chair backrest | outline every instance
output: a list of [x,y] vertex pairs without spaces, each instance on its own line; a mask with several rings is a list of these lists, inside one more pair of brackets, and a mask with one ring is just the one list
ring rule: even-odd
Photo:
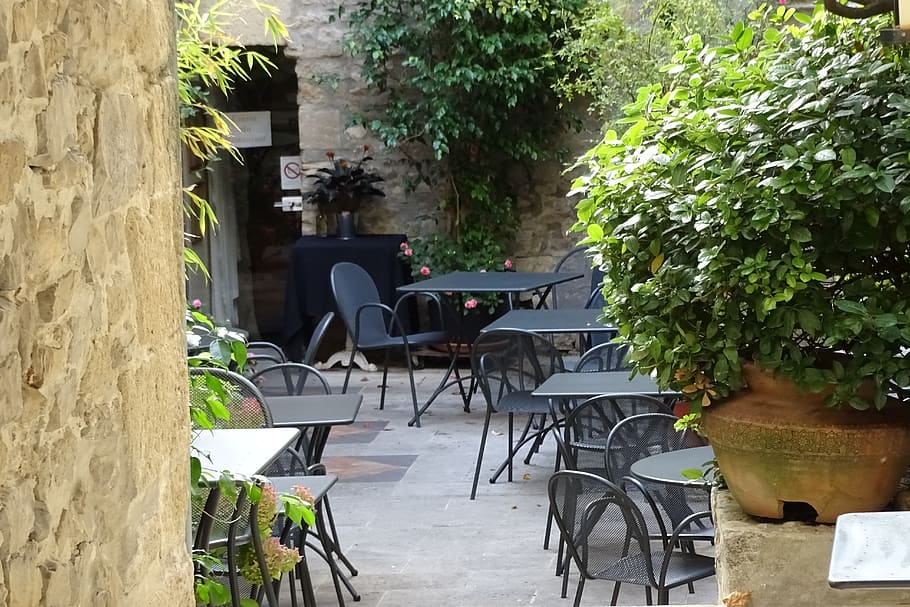
[[281,363],[258,372],[249,378],[264,396],[286,396],[308,394],[331,394],[331,389],[325,377],[314,367],[300,363]]
[[561,353],[551,342],[537,334],[528,331],[512,329],[504,329],[482,333],[473,343],[471,353],[471,361],[473,372],[476,377],[489,407],[496,409],[496,405],[508,394],[517,392],[530,393],[552,375],[565,370]]
[[553,272],[583,272],[584,278],[556,285],[551,290],[552,308],[584,308],[591,296],[591,278],[593,270],[591,261],[587,254],[587,248],[583,246],[573,248],[554,264]]
[[616,579],[602,574],[612,569],[624,577],[623,581],[644,585],[656,585],[650,550],[648,529],[638,507],[618,486],[597,475],[581,471],[563,470],[553,474],[548,483],[548,492],[551,509],[569,552],[582,574],[588,577],[601,577]]
[[606,342],[595,346],[586,351],[579,360],[574,369],[574,372],[590,372],[613,371],[621,371],[629,369],[626,360],[629,348],[627,344],[611,342]]
[[572,409],[566,417],[564,444],[568,453],[567,468],[592,472],[606,476],[605,451],[609,434],[618,422],[628,417],[648,413],[671,414],[671,409],[660,400],[644,395],[615,395],[605,394],[590,398]]
[[302,362],[307,365],[314,366],[320,345],[331,323],[335,316],[335,313],[330,311],[325,314],[319,322],[314,330],[311,338],[307,346]]
[[281,362],[287,362],[286,356],[283,350],[277,345],[271,342],[261,341],[252,341],[246,344],[247,357],[254,356],[265,356],[270,357]]
[[366,342],[381,338],[388,334],[384,318],[379,309],[373,308],[365,310],[360,317],[359,334],[356,326],[357,312],[361,305],[368,303],[381,303],[378,290],[371,276],[361,266],[348,262],[341,262],[334,265],[330,273],[332,291],[339,314],[352,340]]
[[[607,446],[605,454],[607,477],[615,482],[625,476],[631,476],[631,464],[651,455],[706,445],[705,439],[690,429],[676,430],[674,426],[679,418],[667,413],[647,413],[628,417],[617,422],[607,439]],[[686,488],[660,483],[650,483],[642,480],[641,484],[658,505],[668,523],[667,529],[673,529],[687,516],[707,508],[707,493],[701,488]]]
[[216,368],[194,367],[189,369],[190,399],[192,404],[201,405],[212,395],[220,396],[210,378],[219,379],[222,391],[220,395],[224,405],[230,414],[230,419],[216,421],[215,428],[248,428],[271,427],[273,423],[271,413],[261,392],[246,377],[228,370]]

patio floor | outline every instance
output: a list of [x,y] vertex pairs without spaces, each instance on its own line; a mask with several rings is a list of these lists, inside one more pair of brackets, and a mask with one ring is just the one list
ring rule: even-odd
[[[330,494],[343,550],[360,572],[352,581],[362,595],[361,607],[414,607],[530,605],[546,607],[570,607],[577,576],[571,576],[569,599],[560,599],[560,578],[555,576],[556,542],[546,551],[542,547],[547,511],[546,483],[555,460],[555,443],[549,438],[528,466],[517,460],[513,483],[503,480],[491,485],[487,479],[506,455],[506,415],[494,417],[476,501],[468,500],[483,421],[482,397],[476,396],[472,413],[464,413],[455,386],[439,397],[422,418],[422,428],[406,426],[411,413],[407,373],[402,369],[390,373],[385,411],[378,410],[380,373],[353,372],[351,386],[362,390],[365,397],[356,425],[333,429],[323,461],[340,479]],[[718,604],[714,577],[695,584],[695,594],[689,594],[684,587],[671,592],[671,604]],[[326,564],[314,557],[310,562],[317,601],[321,606],[337,604]],[[582,605],[609,605],[612,583],[587,581]],[[418,399],[428,398],[445,369],[431,368],[416,372]],[[645,605],[643,588],[624,584],[619,605]],[[343,384],[343,369],[325,372],[333,387]],[[282,590],[282,605],[290,605],[286,584]]]

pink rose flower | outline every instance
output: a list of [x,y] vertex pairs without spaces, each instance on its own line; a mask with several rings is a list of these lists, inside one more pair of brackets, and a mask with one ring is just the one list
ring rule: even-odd
[[409,248],[408,243],[406,242],[404,242],[400,244],[400,248],[401,250],[405,250]]
[[426,266],[424,266],[420,268],[420,274],[424,276],[428,276],[430,273],[430,269]]
[[409,257],[413,255],[413,252],[411,248],[406,248],[404,251],[405,256],[407,256]]
[[197,299],[195,299],[191,304],[193,308],[197,310],[201,308],[202,304],[201,300]]
[[464,307],[467,309],[473,309],[477,307],[478,303],[476,299],[472,298],[466,301],[465,300]]
[[507,270],[512,269],[513,265],[513,263],[510,259],[506,259],[504,263],[504,266]]

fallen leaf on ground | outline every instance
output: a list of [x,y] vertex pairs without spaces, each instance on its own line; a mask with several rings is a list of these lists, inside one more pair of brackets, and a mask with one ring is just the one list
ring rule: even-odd
[[523,480],[527,481],[531,480],[531,475],[527,473],[523,475]]
[[504,432],[500,432],[495,430],[491,430],[491,434],[495,436],[502,436]]
[[726,607],[748,607],[751,603],[751,592],[734,591],[721,600]]

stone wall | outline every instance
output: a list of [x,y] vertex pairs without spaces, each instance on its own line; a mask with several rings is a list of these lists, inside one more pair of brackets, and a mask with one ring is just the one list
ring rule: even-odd
[[0,362],[0,580],[0,606],[68,605],[192,605],[191,570],[186,548],[188,431],[187,401],[182,329],[182,268],[175,86],[173,74],[173,2],[86,2],[79,0],[7,0],[0,3]]
[[761,521],[744,513],[728,491],[714,491],[712,502],[716,532],[717,581],[719,597],[726,597],[734,592],[751,593],[750,607],[803,607],[810,606],[843,607],[910,606],[910,593],[903,589],[832,589],[827,582],[834,532],[833,525]]

